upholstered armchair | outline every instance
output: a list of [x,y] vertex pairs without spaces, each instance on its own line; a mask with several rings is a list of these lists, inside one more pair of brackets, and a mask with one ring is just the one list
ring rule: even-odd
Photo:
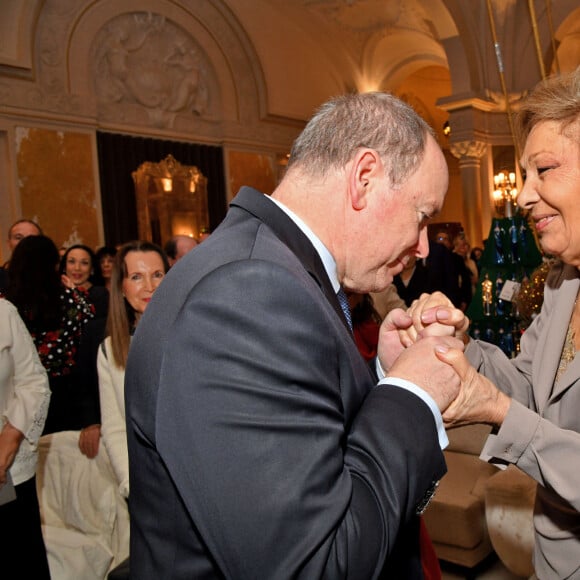
[[493,550],[487,527],[485,508],[486,483],[498,470],[493,466],[479,459],[479,455],[491,428],[482,424],[462,427],[447,429],[450,444],[444,452],[448,468],[448,472],[442,479],[436,493],[424,515],[426,525],[435,548],[438,558],[465,567],[472,568],[485,559]]
[[533,513],[536,491],[536,482],[530,477],[515,467],[511,466],[504,471],[500,471],[487,481],[485,493],[485,505],[486,521],[491,542],[496,553],[507,569],[517,576],[525,578],[532,576],[534,572],[532,557],[534,542]]

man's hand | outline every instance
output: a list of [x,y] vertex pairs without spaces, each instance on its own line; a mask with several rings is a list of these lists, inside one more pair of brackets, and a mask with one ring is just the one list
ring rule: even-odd
[[511,399],[497,388],[490,380],[478,373],[470,364],[461,349],[451,349],[446,351],[437,350],[435,354],[442,361],[446,362],[454,369],[461,381],[461,387],[458,395],[445,411],[443,417],[446,426],[457,426],[472,423],[483,423],[501,426],[509,409]]
[[24,437],[23,433],[9,423],[8,421],[4,426],[0,435],[0,486],[6,482],[6,473],[13,463],[15,456]]
[[390,311],[382,322],[379,333],[379,339],[377,353],[381,367],[386,372],[391,368],[395,361],[405,348],[412,345],[413,341],[407,337],[406,330],[410,328],[413,322],[411,317],[401,309],[399,308]]
[[95,457],[98,453],[101,431],[101,427],[98,423],[84,428],[81,430],[79,438],[79,448],[84,455],[91,459]]
[[441,358],[442,354],[447,352],[451,349],[461,352],[464,344],[459,340],[452,337],[434,336],[423,338],[402,351],[389,370],[388,375],[410,381],[429,394],[443,413],[460,393],[461,379],[453,365]]

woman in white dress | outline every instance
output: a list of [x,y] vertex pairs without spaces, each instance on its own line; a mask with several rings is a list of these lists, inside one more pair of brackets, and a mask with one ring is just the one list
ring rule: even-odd
[[15,306],[6,299],[0,299],[0,547],[3,558],[0,576],[4,578],[20,578],[49,579],[50,575],[42,534],[39,507],[36,489],[37,444],[42,432],[47,414],[50,397],[48,378],[31,337]]
[[101,436],[110,458],[119,486],[119,491],[123,497],[128,498],[129,494],[128,459],[125,422],[124,381],[125,368],[131,337],[154,292],[161,282],[169,268],[167,258],[162,249],[156,245],[145,241],[133,241],[122,246],[116,256],[111,280],[109,312],[107,322],[107,336],[99,349],[97,360],[101,414]]

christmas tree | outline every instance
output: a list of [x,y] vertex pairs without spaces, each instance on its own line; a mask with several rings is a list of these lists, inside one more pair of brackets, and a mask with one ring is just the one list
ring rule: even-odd
[[496,344],[510,357],[515,356],[519,350],[519,339],[529,320],[522,318],[514,301],[522,282],[529,279],[532,274],[542,262],[542,256],[526,218],[519,215],[493,219],[490,230],[479,265],[479,279],[475,293],[466,313],[471,321],[470,333],[472,337]]

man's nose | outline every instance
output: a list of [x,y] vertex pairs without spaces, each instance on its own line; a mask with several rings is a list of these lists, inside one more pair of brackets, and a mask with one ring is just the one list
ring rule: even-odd
[[427,228],[422,228],[420,232],[419,238],[419,242],[417,248],[416,256],[420,258],[426,258],[429,252],[429,244],[428,239]]

